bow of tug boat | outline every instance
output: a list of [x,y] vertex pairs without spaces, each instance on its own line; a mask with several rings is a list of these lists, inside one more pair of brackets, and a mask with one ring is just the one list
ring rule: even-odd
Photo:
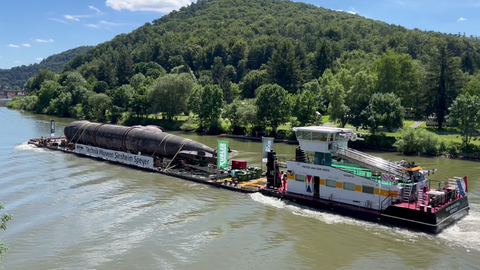
[[392,162],[349,148],[347,141],[361,139],[350,129],[326,127],[294,127],[300,146],[296,151],[295,160],[287,161],[287,172],[281,175],[275,152],[268,153],[267,170],[267,186],[261,190],[264,194],[290,200],[316,208],[331,210],[343,214],[372,221],[392,224],[435,234],[467,215],[469,211],[467,177],[456,177],[442,181],[427,180],[427,176],[434,175],[436,170],[427,170],[406,161]]

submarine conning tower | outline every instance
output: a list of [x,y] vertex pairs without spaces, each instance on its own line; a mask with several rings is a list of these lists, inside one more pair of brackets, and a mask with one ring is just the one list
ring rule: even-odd
[[78,143],[112,150],[151,155],[162,157],[173,158],[178,152],[208,157],[213,158],[217,156],[215,150],[201,143],[165,132],[161,128],[154,126],[132,126],[130,127],[118,125],[95,123],[87,121],[76,121],[67,125],[64,129],[64,133],[67,139],[72,143]]

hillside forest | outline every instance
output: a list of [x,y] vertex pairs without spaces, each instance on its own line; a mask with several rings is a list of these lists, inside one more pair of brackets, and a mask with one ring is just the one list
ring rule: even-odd
[[52,55],[44,59],[39,63],[28,65],[24,65],[16,67],[9,69],[0,69],[0,85],[8,87],[11,89],[22,89],[27,81],[32,77],[36,76],[39,72],[39,71],[44,69],[56,72],[60,72],[68,61],[72,59],[76,56],[86,53],[92,46],[79,46],[81,47],[74,48],[61,53]]
[[[478,129],[480,111],[480,41],[477,37],[408,29],[355,15],[297,2],[277,0],[198,0],[198,1],[144,25],[128,34],[122,34],[75,57],[66,64],[61,72],[42,70],[24,86],[30,92],[26,98],[15,100],[10,106],[35,112],[62,116],[123,123],[139,123],[152,117],[171,120],[184,116],[191,116],[183,127],[214,133],[224,130],[239,134],[256,131],[271,131],[273,135],[282,124],[289,123],[293,126],[318,123],[318,114],[327,115],[341,126],[349,125],[376,133],[381,129],[389,131],[402,127],[404,118],[422,119],[434,115],[439,128],[447,124],[458,127],[467,146]],[[224,125],[220,119],[228,119],[229,125]]]

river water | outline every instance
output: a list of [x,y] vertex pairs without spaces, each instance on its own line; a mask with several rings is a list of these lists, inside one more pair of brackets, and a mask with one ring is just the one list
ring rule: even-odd
[[[300,207],[257,194],[247,195],[205,186],[186,181],[66,154],[38,149],[25,144],[32,137],[49,136],[49,117],[0,108],[0,200],[14,217],[6,231],[0,231],[0,238],[11,248],[2,262],[4,269],[416,269],[480,269],[480,163],[439,158],[408,158],[430,169],[437,168],[438,172],[433,179],[467,175],[469,180],[469,198],[472,209],[469,216],[437,236],[388,227]],[[229,139],[230,147],[241,152],[238,158],[247,160],[253,166],[260,166],[261,143]],[[295,146],[277,143],[273,146],[281,158],[293,158]],[[214,147],[219,137],[177,133]],[[71,120],[55,118],[57,125],[57,135],[62,135],[63,127]],[[399,161],[405,157],[395,154],[375,153],[376,156]]]

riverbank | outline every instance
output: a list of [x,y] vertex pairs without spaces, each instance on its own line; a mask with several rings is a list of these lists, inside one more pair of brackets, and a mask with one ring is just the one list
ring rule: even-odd
[[[210,136],[218,136],[237,140],[262,142],[262,136],[249,136],[225,133],[219,134],[207,134],[203,132],[189,131],[182,130],[182,126],[188,119],[170,120],[164,119],[146,118],[130,117],[120,124],[128,126],[141,125],[153,125],[160,126],[167,131],[177,131],[187,133],[192,133]],[[415,153],[401,153],[410,156],[440,157],[444,158],[473,161],[480,161],[480,148],[472,144],[468,149],[472,152],[467,153],[461,152],[462,147],[460,143],[456,142],[450,142],[443,140],[438,140],[435,147],[434,151],[429,151],[423,154],[419,155]],[[389,153],[400,152],[394,144],[399,140],[399,135],[381,133],[379,134],[362,134],[363,140],[353,141],[349,142],[349,147],[363,151],[379,151]],[[283,143],[291,145],[298,145],[298,141],[290,139],[295,136],[285,129],[278,131],[275,140],[276,143]],[[76,119],[60,117],[73,121]],[[407,142],[422,145],[422,143],[413,142]],[[57,118],[55,115],[50,117]]]

